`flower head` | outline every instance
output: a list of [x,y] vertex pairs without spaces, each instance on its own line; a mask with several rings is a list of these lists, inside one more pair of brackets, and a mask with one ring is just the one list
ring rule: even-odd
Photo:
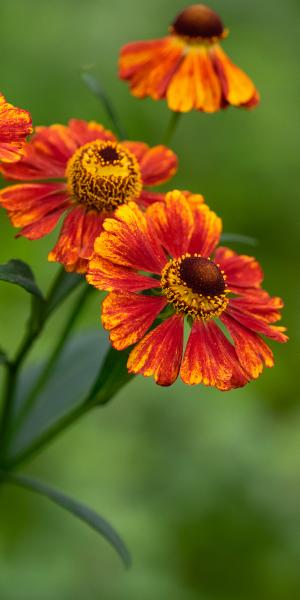
[[[283,306],[281,298],[271,297],[261,287],[263,276],[261,268],[253,257],[237,254],[226,247],[217,247],[221,231],[221,220],[208,207],[201,196],[189,195],[176,191],[167,194],[165,201],[152,204],[144,214],[133,201],[116,210],[114,219],[104,221],[104,230],[95,243],[95,254],[89,265],[87,281],[98,289],[110,291],[102,306],[102,323],[109,332],[112,345],[119,351],[136,343],[129,356],[128,367],[130,372],[154,377],[159,385],[171,385],[179,374],[186,384],[202,383],[223,390],[244,386],[249,380],[257,378],[265,366],[273,367],[273,353],[260,335],[282,342],[286,341],[283,327],[273,326],[280,317],[279,309]],[[183,356],[183,337],[185,320],[192,327]]]
[[20,156],[22,155],[26,137],[32,133],[32,123],[30,113],[23,109],[18,108],[6,102],[5,98],[0,92],[0,159],[4,162],[13,162],[19,160]]
[[248,108],[256,105],[259,100],[259,95],[253,83],[246,74],[233,64],[219,45],[219,41],[226,37],[227,33],[219,16],[213,10],[202,4],[195,4],[184,9],[175,19],[169,30],[169,36],[155,40],[130,43],[124,46],[121,51],[119,65],[119,77],[130,82],[131,91],[134,96],[141,98],[148,96],[156,100],[167,99],[169,109],[184,113],[193,109],[213,113],[229,105]]
[[167,180],[176,172],[177,158],[172,151],[161,145],[150,148],[145,143],[125,141],[118,142],[113,134],[97,123],[77,120],[71,120],[68,125],[53,125],[49,127],[36,127],[36,133],[25,147],[24,156],[17,164],[2,165],[1,171],[9,179],[26,181],[6,188],[0,191],[0,205],[6,208],[13,225],[22,228],[19,234],[31,239],[38,239],[52,231],[63,213],[67,213],[57,244],[49,255],[49,260],[64,263],[66,270],[85,272],[88,259],[92,256],[95,238],[100,234],[105,217],[111,215],[117,206],[134,200],[144,207],[160,199],[163,195],[144,189],[144,186],[154,186]]

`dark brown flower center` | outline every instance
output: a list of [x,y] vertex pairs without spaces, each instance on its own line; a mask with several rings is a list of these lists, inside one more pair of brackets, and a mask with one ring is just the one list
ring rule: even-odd
[[225,282],[222,274],[218,266],[208,259],[200,257],[185,257],[180,264],[180,275],[182,279],[193,292],[206,296],[216,296],[224,293],[225,289]]
[[176,34],[193,38],[210,38],[221,37],[224,32],[224,26],[218,14],[204,4],[196,4],[190,6],[185,9],[178,15],[173,23],[172,29]]

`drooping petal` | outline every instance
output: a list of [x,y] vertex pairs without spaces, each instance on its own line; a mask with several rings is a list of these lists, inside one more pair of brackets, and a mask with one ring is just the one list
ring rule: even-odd
[[137,97],[141,98],[149,96],[156,100],[165,97],[168,84],[179,65],[182,59],[184,46],[180,40],[174,36],[170,36],[162,39],[128,44],[122,48],[119,63],[120,68],[119,73],[121,79],[129,80],[132,94]]
[[14,226],[23,228],[19,235],[22,235],[30,239],[37,239],[49,233],[55,226],[62,213],[67,209],[70,203],[65,184],[59,183],[34,183],[32,184],[19,184],[8,187],[0,191],[0,205],[4,207],[7,211],[10,219]]
[[214,68],[221,82],[223,95],[227,103],[235,106],[252,105],[258,102],[259,98],[258,94],[253,82],[251,80],[243,71],[233,64],[226,54],[219,45],[216,45],[209,51],[213,62]]
[[268,293],[261,289],[254,288],[254,289],[249,288],[240,296],[234,299],[233,305],[240,310],[248,312],[255,315],[269,323],[275,322],[281,319],[280,309],[284,307],[283,300],[279,297],[271,297]]
[[219,79],[216,75],[211,62],[207,49],[202,47],[198,51],[194,53],[194,72],[195,88],[196,92],[195,97],[195,108],[198,110],[209,113],[213,113],[219,111],[222,106],[222,100],[221,85]]
[[160,280],[142,275],[127,267],[117,265],[96,255],[90,260],[87,275],[87,281],[97,289],[111,291],[115,290],[128,291],[132,292],[155,288],[160,286]]
[[205,204],[197,203],[192,200],[190,205],[193,207],[194,225],[193,233],[187,250],[191,253],[199,253],[204,257],[208,257],[211,255],[219,241],[222,230],[222,220]]
[[245,255],[238,255],[237,253],[226,247],[219,247],[215,254],[215,262],[217,262],[224,271],[227,277],[227,283],[229,288],[233,291],[239,292],[243,288],[251,287],[258,288],[262,282],[263,278],[263,272],[261,267],[257,261],[253,257]]
[[167,100],[169,108],[174,111],[181,112],[187,112],[191,110],[195,107],[195,100],[196,92],[195,87],[194,70],[193,53],[189,51],[184,57],[172,78],[167,91]]
[[10,163],[19,160],[20,156],[22,155],[26,137],[32,133],[32,123],[30,113],[24,109],[18,108],[7,102],[6,101],[4,96],[0,92],[0,160]]
[[247,383],[248,378],[239,364],[235,350],[219,328],[213,321],[209,321],[205,324],[199,320],[195,320],[188,341],[183,360],[180,373],[181,377],[185,383],[192,385],[202,383],[208,386],[212,386],[224,391],[243,386]]
[[152,234],[145,216],[135,203],[131,202],[126,205],[122,205],[115,211],[114,218],[106,219],[103,226],[104,230],[95,243],[95,253],[107,260],[119,265],[153,273],[160,274],[165,264],[166,260],[162,250]]
[[192,211],[188,201],[180,191],[176,190],[167,194],[163,203],[156,203],[150,206],[147,211],[147,217],[155,236],[159,240],[161,244],[173,258],[178,258],[187,252],[192,234],[194,224]]
[[162,145],[158,145],[149,149],[143,156],[140,161],[140,165],[143,183],[147,186],[151,186],[158,185],[170,179],[175,173],[177,169],[178,161],[174,152],[168,148]]
[[143,338],[131,352],[127,364],[129,372],[134,373],[139,373],[145,376],[153,376],[157,384],[164,386],[169,386],[175,381],[178,375],[182,356],[183,344],[183,318],[178,315],[174,315],[166,320]]
[[158,315],[162,310],[166,304],[166,300],[162,297],[146,296],[128,292],[112,292],[107,296],[102,305],[102,321],[104,328],[110,332],[110,339],[114,347],[118,350],[122,350],[139,341],[148,330]]
[[104,217],[93,211],[87,212],[82,206],[77,206],[72,209],[67,216],[64,222],[58,241],[53,249],[48,256],[48,260],[52,262],[58,262],[63,263],[67,271],[86,272],[88,265],[88,259],[92,256],[95,239],[99,234],[102,228],[103,218]]
[[230,316],[225,313],[221,316],[221,320],[228,329],[233,340],[236,352],[240,363],[250,376],[255,380],[261,373],[264,366],[269,367],[273,367],[274,363],[272,351],[262,339],[257,334],[252,332]]
[[278,342],[283,343],[287,341],[288,339],[284,333],[287,329],[285,327],[270,325],[266,322],[266,320],[249,311],[244,310],[244,308],[236,304],[236,298],[231,299],[227,308],[227,313],[247,328],[255,332],[260,333]]

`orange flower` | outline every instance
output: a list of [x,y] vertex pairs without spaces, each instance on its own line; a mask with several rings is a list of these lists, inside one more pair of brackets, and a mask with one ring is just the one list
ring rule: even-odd
[[8,179],[23,180],[27,182],[8,187],[0,191],[0,205],[6,208],[13,226],[23,228],[19,234],[32,240],[40,238],[52,231],[63,213],[67,212],[57,244],[49,255],[49,260],[63,263],[68,271],[85,272],[88,260],[92,255],[95,238],[100,234],[104,218],[112,214],[116,206],[135,199],[143,207],[164,197],[160,194],[144,189],[144,186],[154,186],[167,180],[175,173],[177,166],[177,158],[171,150],[161,145],[150,148],[146,143],[128,141],[118,142],[113,134],[97,123],[71,119],[68,126],[58,125],[36,128],[36,133],[25,147],[24,157],[15,164],[1,166],[1,171]]
[[[260,334],[280,342],[286,341],[283,327],[273,326],[280,317],[279,309],[283,306],[281,298],[271,297],[261,287],[263,276],[260,266],[253,257],[237,254],[226,247],[217,247],[221,231],[221,221],[198,196],[186,196],[178,191],[168,193],[165,202],[154,203],[143,214],[134,202],[117,209],[114,219],[104,221],[104,230],[95,243],[95,255],[90,262],[87,278],[88,282],[97,288],[111,292],[104,301],[102,307],[102,323],[109,332],[112,344],[118,351],[137,344],[131,351],[128,361],[128,371],[153,377],[159,385],[171,385],[179,374],[186,384],[202,383],[223,390],[244,386],[249,380],[257,378],[265,366],[273,367],[273,355]],[[183,334],[185,317],[192,327],[183,357]],[[220,320],[230,336],[225,336],[216,319]]]
[[149,96],[155,100],[167,98],[169,109],[180,112],[187,112],[193,109],[213,113],[229,105],[248,107],[254,107],[259,102],[259,95],[253,83],[246,74],[233,64],[217,42],[226,37],[227,33],[220,18],[213,10],[202,4],[190,5],[178,15],[170,28],[170,35],[161,39],[131,43],[124,46],[121,51],[119,66],[119,77],[130,82],[131,91],[134,96],[141,98]]
[[7,162],[13,162],[19,159],[23,152],[23,149],[27,136],[32,133],[32,123],[30,113],[27,111],[16,107],[6,102],[5,98],[0,92],[0,160]]

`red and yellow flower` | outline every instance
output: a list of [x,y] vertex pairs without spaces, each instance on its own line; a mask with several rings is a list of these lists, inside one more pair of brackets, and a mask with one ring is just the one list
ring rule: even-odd
[[[129,354],[128,367],[129,372],[152,376],[159,385],[172,385],[179,373],[186,384],[202,383],[223,390],[244,386],[249,380],[257,378],[265,366],[273,367],[273,353],[260,335],[282,342],[286,341],[283,328],[273,325],[280,318],[281,298],[269,296],[261,287],[263,276],[261,268],[253,257],[238,254],[226,247],[217,247],[221,232],[221,220],[208,207],[201,196],[183,194],[176,190],[167,194],[165,201],[152,204],[144,214],[134,202],[117,208],[114,219],[104,221],[104,230],[95,242],[95,254],[89,265],[87,280],[96,288],[110,292],[102,304],[102,324],[110,333],[110,340],[118,351],[136,344]],[[186,319],[192,327],[183,356],[184,324]]]
[[175,154],[165,146],[160,145],[150,148],[146,143],[129,141],[118,142],[113,134],[95,122],[87,122],[80,120],[71,120],[67,126],[57,124],[47,127],[37,127],[36,132],[25,148],[24,157],[15,164],[2,165],[1,171],[8,179],[26,181],[0,190],[0,203],[7,211],[13,225],[22,228],[19,234],[32,240],[40,238],[52,231],[63,213],[67,213],[57,244],[49,255],[49,260],[63,263],[67,271],[86,272],[87,262],[92,256],[95,238],[100,234],[105,217],[112,214],[118,205],[134,200],[144,207],[164,197],[160,194],[144,189],[144,186],[153,186],[166,181],[175,173],[177,166],[177,159]]
[[23,109],[18,108],[7,102],[4,96],[0,92],[0,160],[7,162],[13,162],[19,160],[20,156],[22,155],[26,137],[32,133],[32,120],[29,112]]
[[229,105],[249,108],[255,106],[259,100],[259,95],[253,83],[245,73],[232,63],[220,46],[219,41],[226,37],[227,33],[220,18],[213,10],[202,4],[196,4],[188,7],[177,16],[170,28],[170,34],[166,37],[155,40],[130,43],[124,46],[121,51],[119,65],[119,74],[121,79],[129,81],[132,94],[140,99],[149,96],[154,100],[166,99],[169,107],[172,111],[185,112],[193,109],[213,113]]

